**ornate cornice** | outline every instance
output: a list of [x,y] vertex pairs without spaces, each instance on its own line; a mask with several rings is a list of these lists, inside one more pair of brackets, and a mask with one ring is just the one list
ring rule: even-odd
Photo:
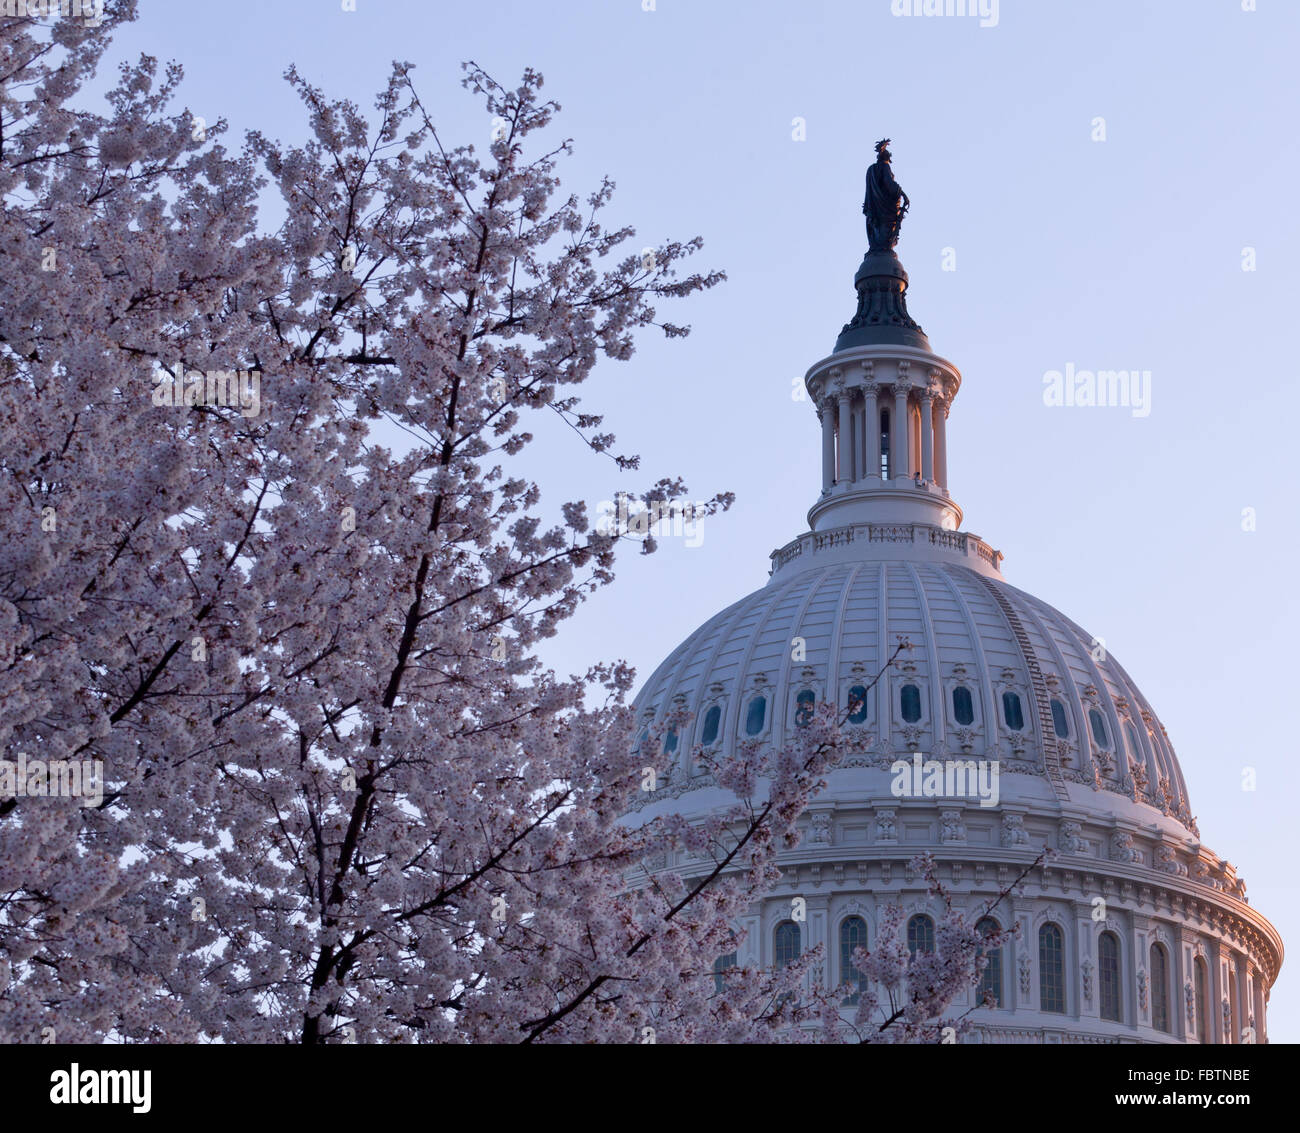
[[[867,842],[816,841],[806,836],[796,849],[780,853],[779,863],[786,875],[773,892],[796,892],[801,886],[796,873],[816,867],[820,885],[830,884],[831,892],[924,885],[920,878],[905,879],[906,865],[920,851],[929,850],[952,878],[953,893],[978,893],[1007,883],[1042,850],[1040,836],[1032,833],[1026,844],[984,846],[953,838],[920,844],[902,840],[903,825],[928,816],[939,828],[942,812],[949,812],[950,835],[955,832],[953,807],[944,801],[891,800],[887,803],[870,802],[824,806],[817,809],[828,833],[838,825],[866,828]],[[1083,897],[1104,895],[1113,912],[1095,929],[1123,930],[1114,913],[1143,913],[1162,919],[1149,930],[1171,948],[1173,938],[1164,926],[1177,923],[1192,931],[1217,938],[1224,945],[1247,956],[1269,987],[1276,978],[1283,956],[1283,944],[1274,927],[1246,903],[1225,890],[1139,862],[1070,855],[1068,868],[1046,867],[1024,883],[1027,900],[1050,902],[1055,909],[1065,900],[1082,909],[1073,920],[1091,913],[1068,895],[1077,888]],[[711,781],[662,786],[641,805],[705,788]],[[679,862],[677,868],[688,874],[706,863]],[[1045,816],[1031,810],[1024,816],[1039,825]],[[895,759],[896,754],[869,758],[875,764]],[[980,807],[967,807],[968,816],[978,816]]]

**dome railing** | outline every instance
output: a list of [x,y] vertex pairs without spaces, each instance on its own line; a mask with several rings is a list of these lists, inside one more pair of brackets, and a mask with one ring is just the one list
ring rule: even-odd
[[859,523],[839,527],[820,532],[807,532],[771,553],[772,573],[805,554],[858,543],[877,543],[928,544],[970,557],[978,557],[997,570],[1004,555],[976,535],[923,523]]

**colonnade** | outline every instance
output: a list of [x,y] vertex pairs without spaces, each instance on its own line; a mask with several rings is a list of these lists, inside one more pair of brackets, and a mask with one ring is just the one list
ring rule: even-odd
[[947,490],[946,423],[950,401],[937,385],[917,386],[901,380],[892,385],[872,381],[860,386],[841,386],[824,398],[818,408],[822,431],[822,463],[823,491],[828,491],[835,483],[919,479]]

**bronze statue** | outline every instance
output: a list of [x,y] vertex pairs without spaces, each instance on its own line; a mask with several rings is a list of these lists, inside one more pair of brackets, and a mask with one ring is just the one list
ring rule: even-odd
[[908,313],[906,303],[908,277],[895,251],[902,219],[910,207],[910,201],[893,177],[888,146],[890,139],[884,138],[875,145],[877,158],[866,174],[866,194],[862,208],[866,219],[869,247],[854,277],[854,284],[858,299],[856,313],[837,338],[836,351],[881,344],[906,345],[928,351],[930,347],[923,329]]
[[862,210],[865,215],[869,246],[868,253],[891,251],[897,242],[902,219],[910,205],[910,201],[893,176],[891,165],[892,156],[887,147],[890,139],[886,138],[876,143],[877,160],[868,170],[866,177],[866,193]]

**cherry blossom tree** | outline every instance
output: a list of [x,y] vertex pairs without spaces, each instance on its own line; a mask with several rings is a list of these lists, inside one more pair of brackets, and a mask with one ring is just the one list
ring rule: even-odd
[[[444,139],[406,64],[396,65],[370,116],[288,72],[309,124],[300,146],[252,133],[235,154],[221,144],[227,128],[177,107],[181,70],[146,57],[123,69],[101,115],[73,103],[133,3],[110,4],[101,26],[0,17],[0,233],[9,283],[0,301],[0,737],[11,777],[0,803],[0,1037],[12,1041],[446,1042],[807,1041],[844,1034],[813,1026],[827,999],[801,993],[812,955],[782,971],[732,970],[715,991],[713,968],[737,917],[779,877],[774,860],[845,745],[829,705],[781,751],[751,745],[713,771],[738,802],[703,825],[625,817],[671,759],[656,737],[633,743],[629,668],[612,660],[565,679],[541,666],[536,651],[595,588],[609,584],[625,533],[592,523],[581,501],[544,510],[528,422],[556,418],[629,496],[652,508],[687,495],[679,478],[646,480],[574,392],[599,363],[628,359],[641,333],[686,334],[657,309],[719,283],[721,273],[687,271],[699,239],[630,252],[633,228],[604,226],[611,181],[582,198],[560,193],[558,168],[571,143],[548,140],[556,111],[532,70],[511,90],[468,63],[463,85],[484,107],[485,151]],[[903,1014],[914,1038],[960,980],[945,968]],[[703,874],[648,869],[657,855],[685,848],[713,862]],[[943,954],[976,971],[968,932],[954,919]],[[886,989],[896,973],[884,953],[871,969]],[[730,506],[721,492],[696,514]]]
[[[214,625],[234,644],[241,614],[256,601],[231,585],[244,571],[230,537],[259,457],[260,439],[216,407],[184,415],[161,413],[150,404],[155,359],[243,357],[257,336],[250,321],[227,308],[237,285],[273,274],[278,250],[252,230],[256,186],[252,158],[228,158],[216,124],[203,145],[190,115],[164,113],[181,76],[148,58],[123,71],[103,116],[77,110],[71,101],[93,73],[117,24],[134,16],[133,3],[117,3],[94,29],[80,20],[0,17],[0,188],[6,284],[0,306],[0,737],[7,762],[33,761],[0,805],[0,1033],[10,1037],[90,1041],[120,1027],[137,1034],[194,1035],[185,1010],[165,995],[168,938],[185,934],[169,875],[188,851],[162,846],[180,830],[189,844],[207,836],[191,817],[216,770],[198,736],[214,712],[208,682],[238,684],[239,659],[215,649],[207,667],[191,662],[192,642]],[[53,793],[47,773],[58,763],[101,767],[116,789],[93,808]]]
[[[632,230],[601,225],[613,186],[606,181],[584,201],[557,197],[556,165],[568,142],[526,153],[556,113],[532,72],[511,92],[471,65],[465,81],[494,122],[488,154],[445,145],[402,65],[378,98],[376,124],[289,74],[309,114],[310,141],[288,148],[254,135],[236,158],[217,143],[225,128],[173,109],[181,72],[147,59],[123,70],[105,116],[73,108],[72,99],[96,66],[127,3],[96,28],[19,18],[2,20],[4,236],[13,282],[0,306],[4,542],[0,548],[0,735],[22,778],[0,805],[0,1033],[21,1040],[442,1041],[634,1038],[693,966],[705,968],[745,883],[629,888],[624,875],[648,854],[687,835],[670,822],[632,831],[621,820],[648,756],[628,743],[627,667],[612,662],[565,681],[539,667],[532,649],[611,575],[618,535],[595,531],[578,502],[544,526],[538,485],[520,472],[526,414],[556,414],[615,470],[637,472],[572,393],[600,359],[626,359],[643,328],[682,335],[654,306],[716,284],[720,274],[678,274],[699,240],[625,254]],[[756,879],[819,773],[816,760],[778,777],[728,858]],[[76,764],[100,790],[63,798],[54,769]],[[278,190],[284,221],[269,235],[258,230],[259,195]],[[650,504],[684,494],[686,485],[666,478],[634,493]],[[398,451],[377,443],[381,425],[408,442]],[[157,396],[173,367],[183,394]]]

